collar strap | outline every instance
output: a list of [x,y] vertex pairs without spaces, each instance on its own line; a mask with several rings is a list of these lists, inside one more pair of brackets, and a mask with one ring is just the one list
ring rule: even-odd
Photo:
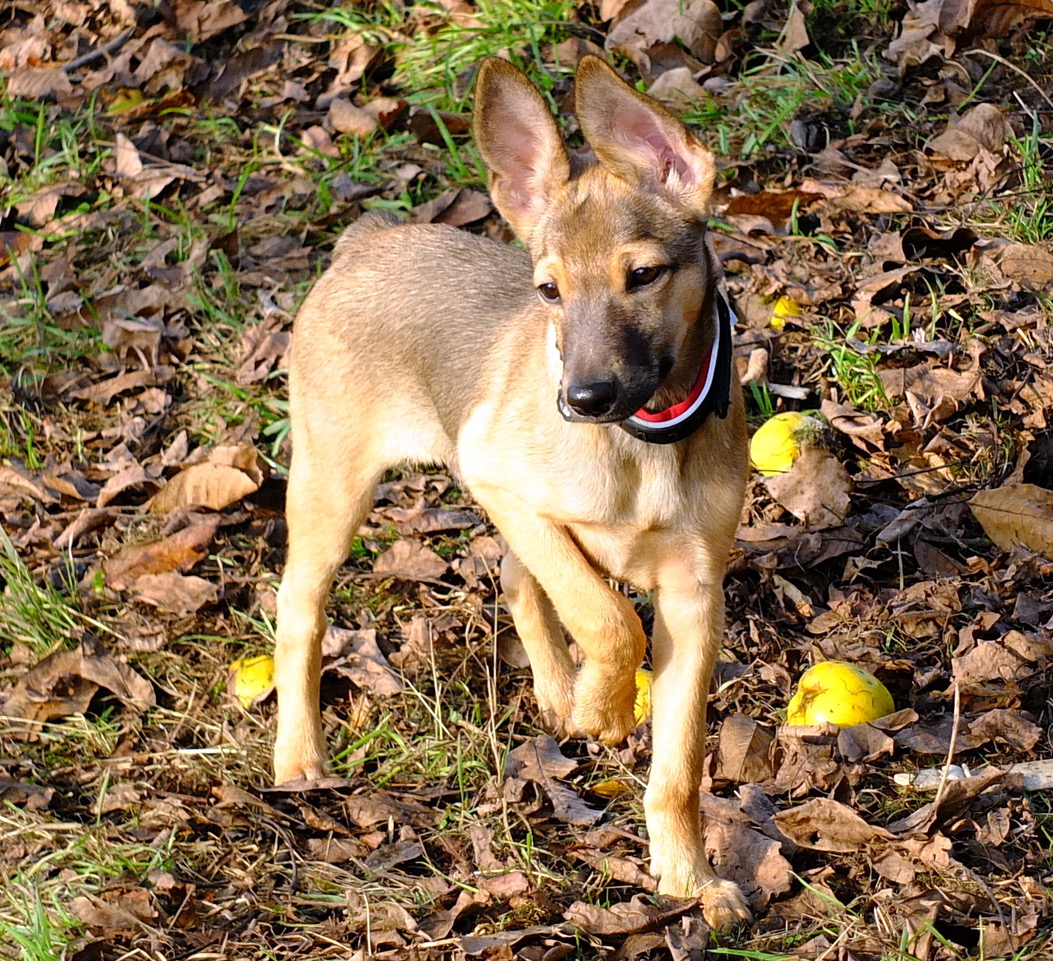
[[655,444],[670,444],[684,439],[701,427],[711,413],[722,419],[726,416],[730,405],[733,315],[723,295],[715,294],[717,319],[713,343],[703,358],[695,385],[685,400],[661,411],[652,413],[642,409],[617,425],[631,435],[645,442]]

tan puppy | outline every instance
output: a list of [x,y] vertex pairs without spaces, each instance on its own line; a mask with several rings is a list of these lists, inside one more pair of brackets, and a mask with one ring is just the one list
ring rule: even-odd
[[[714,876],[703,851],[698,795],[703,767],[707,697],[724,621],[722,575],[739,516],[746,473],[746,439],[741,393],[730,380],[731,321],[706,239],[707,208],[715,172],[713,156],[666,109],[632,89],[598,58],[586,57],[577,72],[577,116],[597,161],[572,161],[545,102],[522,74],[499,58],[484,62],[477,82],[475,131],[495,203],[527,248],[527,252],[444,226],[397,226],[393,219],[369,214],[343,233],[330,267],[307,298],[296,322],[290,377],[293,454],[287,499],[290,550],[279,596],[276,674],[280,709],[274,759],[276,783],[321,776],[327,755],[319,713],[320,647],[331,580],[372,503],[375,484],[385,470],[400,463],[445,464],[468,486],[508,542],[501,585],[530,660],[542,722],[559,735],[582,734],[614,745],[634,729],[634,672],[645,654],[646,638],[629,599],[608,585],[608,577],[654,592],[653,762],[645,802],[652,866],[662,894],[700,899],[708,922],[720,929],[750,915],[738,887]],[[578,668],[568,652],[564,628],[585,655]]]

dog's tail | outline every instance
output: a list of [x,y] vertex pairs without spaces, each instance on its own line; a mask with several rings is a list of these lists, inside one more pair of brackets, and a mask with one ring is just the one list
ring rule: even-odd
[[400,225],[401,221],[389,211],[377,210],[366,211],[357,221],[347,227],[338,239],[333,250],[333,261],[337,260],[349,251],[351,247],[359,245],[366,234],[388,229]]

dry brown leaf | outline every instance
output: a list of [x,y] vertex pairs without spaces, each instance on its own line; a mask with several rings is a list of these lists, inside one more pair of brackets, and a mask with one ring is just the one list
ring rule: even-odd
[[90,401],[104,407],[109,405],[116,396],[127,391],[132,391],[147,387],[157,386],[161,381],[156,371],[147,369],[123,372],[117,375],[79,389],[71,391],[66,395],[74,399]]
[[372,871],[379,872],[385,871],[399,864],[408,862],[417,861],[423,859],[424,849],[419,839],[413,838],[382,845],[372,852],[365,860],[364,865]]
[[908,368],[897,368],[877,371],[887,397],[891,399],[903,397],[910,393],[935,410],[945,397],[955,403],[974,398],[983,399],[981,373],[978,365],[972,370],[960,372],[941,367],[932,367],[925,361]]
[[790,862],[782,855],[780,843],[744,825],[707,819],[704,832],[705,850],[717,876],[736,882],[754,910],[763,910],[771,899],[790,890],[794,874]]
[[337,864],[363,860],[369,853],[369,848],[361,841],[355,838],[348,838],[327,836],[322,838],[308,838],[306,842],[306,848],[312,858],[324,863]]
[[1030,484],[1010,484],[997,489],[980,491],[969,502],[970,509],[990,539],[1002,550],[1010,550],[1016,546],[1021,546],[1053,560],[1053,492]]
[[758,724],[753,718],[739,714],[733,714],[726,717],[721,724],[716,751],[712,754],[713,777],[737,783],[762,782],[773,775],[773,765],[771,753],[775,737],[775,733]]
[[844,853],[853,852],[876,840],[893,837],[888,830],[868,823],[857,813],[846,805],[829,798],[819,798],[778,813],[771,819],[781,832],[801,847],[815,850]]
[[261,484],[239,468],[223,464],[202,463],[192,465],[174,476],[150,502],[149,508],[152,513],[168,513],[180,507],[199,506],[220,511],[257,490]]
[[645,76],[650,76],[652,59],[660,47],[681,44],[702,64],[714,63],[717,42],[723,33],[723,22],[719,9],[712,0],[643,0],[637,4],[609,30],[604,46],[606,50],[618,53],[632,60]]
[[946,780],[943,793],[908,816],[899,819],[889,825],[889,830],[895,834],[927,833],[943,824],[960,818],[980,794],[1004,778],[1004,771],[988,770],[974,777]]
[[27,498],[46,504],[55,503],[56,499],[46,487],[37,479],[28,475],[21,470],[8,466],[0,467],[0,499],[13,499],[17,502]]
[[172,571],[158,573],[146,574],[135,579],[130,588],[138,601],[152,606],[163,612],[184,616],[194,613],[206,605],[213,604],[219,599],[219,589],[215,584],[200,577],[185,575]]
[[606,852],[589,849],[585,851],[575,850],[576,855],[606,877],[645,891],[654,891],[657,887],[657,882],[638,861],[611,855]]
[[628,902],[616,903],[607,908],[584,902],[574,902],[563,915],[568,922],[589,934],[600,936],[625,935],[653,930],[675,920],[693,908],[693,903],[680,901],[673,906],[653,903],[643,895],[636,895]]
[[[532,892],[535,886],[527,874],[522,871],[505,871],[505,873],[479,879],[479,887],[493,897],[496,901],[505,902],[513,898],[519,898]],[[504,866],[498,865],[499,870]]]
[[975,232],[966,227],[958,227],[940,234],[924,226],[915,226],[903,231],[900,241],[906,259],[947,258],[958,259],[960,255],[969,250],[979,238]]
[[[523,928],[501,931],[491,934],[461,936],[457,941],[457,946],[467,957],[487,959],[494,961],[516,958],[512,953],[512,947],[525,940],[532,939],[551,939],[554,935],[565,934],[566,925],[533,925]],[[462,893],[470,903],[481,896],[477,894],[474,900],[466,891]]]
[[339,674],[347,678],[359,688],[384,696],[396,695],[403,690],[402,682],[392,669],[377,643],[377,633],[375,629],[349,630],[329,625],[322,642],[323,656],[334,659],[325,669]]
[[181,30],[194,43],[199,43],[245,21],[249,16],[239,5],[231,0],[180,0],[174,4],[176,21]]
[[854,762],[861,761],[872,762],[884,755],[893,753],[896,741],[884,731],[869,723],[862,723],[843,729],[838,733],[838,751],[847,761]]
[[60,67],[24,66],[16,69],[7,74],[5,93],[6,97],[37,101],[53,96],[64,97],[73,93],[73,87],[68,76]]
[[235,378],[239,384],[257,383],[266,379],[275,368],[283,366],[291,343],[291,333],[285,329],[283,319],[277,314],[273,313],[263,319],[257,327],[246,328],[241,341],[242,359]]
[[494,210],[492,203],[485,193],[468,188],[447,191],[429,201],[414,208],[408,220],[413,223],[441,223],[453,226],[462,226],[482,220]]
[[539,783],[548,778],[566,778],[577,769],[578,763],[562,754],[556,740],[548,735],[539,735],[509,752],[509,760],[515,763],[508,765],[508,774]]
[[54,788],[27,783],[0,776],[0,803],[23,806],[29,811],[42,811],[47,808],[54,793]]
[[1022,22],[1031,19],[1047,19],[1053,17],[1053,0],[973,0],[964,4],[968,12],[964,21],[971,31],[985,37],[996,38],[1005,37]]
[[377,118],[370,112],[353,104],[349,100],[339,97],[332,100],[329,105],[328,120],[330,126],[336,132],[364,138],[375,132],[379,126]]
[[970,649],[952,660],[953,675],[963,688],[975,685],[983,685],[991,681],[1018,686],[1045,669],[1053,658],[1053,642],[1043,637],[1026,635],[1018,631],[1012,630],[996,640],[980,640]]
[[89,927],[99,929],[108,934],[142,935],[157,918],[157,912],[153,903],[153,896],[142,887],[122,892],[108,891],[106,899],[92,894],[78,896],[70,902],[70,910],[78,920]]
[[972,720],[969,725],[969,734],[987,741],[1001,742],[1016,751],[1029,752],[1035,747],[1042,735],[1042,730],[1026,712],[1010,709],[996,708],[984,712],[979,717]]
[[103,561],[102,566],[107,586],[117,590],[125,590],[137,579],[146,574],[174,571],[187,571],[207,555],[207,547],[215,535],[220,522],[220,517],[210,517],[199,520],[187,527],[161,540],[124,547],[113,556]]
[[83,184],[71,182],[51,184],[38,190],[25,200],[15,204],[18,213],[33,227],[43,227],[52,220],[60,200],[64,197],[79,197],[85,195],[86,189]]
[[366,103],[363,109],[376,118],[381,127],[389,129],[407,108],[408,104],[403,100],[385,97],[376,97]]
[[482,522],[479,516],[467,511],[435,507],[420,507],[408,510],[397,507],[385,509],[384,514],[403,534],[417,534],[456,530],[464,530],[479,526]]
[[[805,212],[810,204],[823,198],[823,194],[817,192],[793,189],[784,191],[764,190],[751,194],[738,194],[728,201],[723,215],[733,223],[743,218],[763,218],[772,225],[771,233],[784,233],[794,213]],[[770,305],[767,312],[770,317]]]
[[374,573],[381,575],[391,575],[410,580],[437,580],[445,574],[449,563],[415,539],[404,538],[395,542],[391,547],[376,558],[373,567]]
[[1047,291],[1053,287],[1053,253],[1043,247],[1024,244],[1010,244],[1000,250],[997,262],[999,270],[1009,279],[1031,289]]
[[841,764],[836,754],[837,727],[828,724],[816,727],[794,727],[786,726],[779,729],[776,756],[778,763],[775,782],[778,789],[794,796],[799,796],[812,790],[828,790],[843,776]]
[[914,208],[908,199],[889,190],[872,187],[853,186],[840,196],[830,201],[833,208],[854,213],[881,214],[910,212]]
[[977,956],[985,958],[1025,958],[1027,953],[1020,951],[1024,946],[1033,940],[1038,932],[1040,916],[1037,910],[1021,915],[1015,912],[1010,919],[991,918],[982,926],[980,943],[977,947]]
[[983,103],[973,107],[960,117],[952,120],[947,130],[930,140],[926,146],[930,150],[958,162],[972,161],[982,149],[994,154],[1000,153],[1007,138],[1012,137],[1012,129],[1000,109],[993,104]]
[[165,329],[164,320],[158,316],[150,317],[109,315],[102,323],[102,340],[117,356],[126,361],[137,358],[145,368],[156,367],[159,359],[161,339]]
[[806,48],[811,42],[807,29],[805,12],[799,3],[791,3],[789,13],[778,42],[784,52],[792,55]]
[[766,478],[764,484],[770,494],[783,507],[813,530],[842,526],[850,510],[852,483],[847,471],[835,457],[821,448],[807,448],[787,473]]
[[158,475],[154,468],[148,469],[137,463],[124,467],[106,481],[100,490],[95,504],[96,508],[103,508],[116,499],[118,495],[129,488],[147,484],[153,490],[159,483]]
[[921,64],[932,57],[949,57],[955,50],[957,40],[982,36],[995,38],[1005,36],[1024,20],[1053,16],[1053,0],[945,0],[927,0],[911,7],[903,17],[900,34],[882,55],[898,64],[901,76],[912,65]]
[[[907,727],[896,734],[894,739],[898,747],[906,751],[917,754],[927,754],[946,755],[951,748],[953,729],[953,718],[949,715],[942,715]],[[971,750],[979,746],[982,741],[972,735],[967,729],[959,729],[955,745],[956,751]]]
[[48,656],[22,676],[0,710],[0,714],[42,721],[84,712],[99,688],[104,688],[129,704],[152,706],[155,702],[154,687],[126,664],[116,660],[97,639],[87,638],[76,649],[56,652]]
[[542,787],[552,804],[554,816],[570,824],[589,825],[595,824],[603,815],[602,811],[589,807],[573,790],[558,782],[556,778],[566,777],[578,767],[577,762],[565,757],[559,749],[558,743],[549,735],[540,735],[510,752],[507,765],[507,772],[510,776],[534,782]]
[[689,67],[676,67],[662,73],[648,88],[648,95],[674,108],[683,110],[693,103],[704,101],[706,97],[706,91],[694,78]]
[[605,22],[616,18],[626,6],[630,4],[633,0],[601,0],[600,9],[600,20]]
[[904,885],[913,882],[918,873],[941,873],[952,866],[952,841],[941,833],[931,837],[907,837],[891,842],[873,858],[874,869],[882,876],[896,884]]

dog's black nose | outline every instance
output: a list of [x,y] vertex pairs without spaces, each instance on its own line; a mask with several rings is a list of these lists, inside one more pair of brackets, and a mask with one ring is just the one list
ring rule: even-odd
[[611,411],[617,398],[617,384],[613,381],[605,381],[587,384],[573,384],[567,387],[567,401],[569,405],[577,414],[587,417],[599,417]]

